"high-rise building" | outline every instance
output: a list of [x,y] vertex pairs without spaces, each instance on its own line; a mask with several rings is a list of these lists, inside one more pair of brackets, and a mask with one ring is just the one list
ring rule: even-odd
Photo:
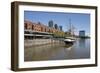
[[81,37],[85,37],[85,32],[86,31],[82,30],[80,31],[79,32],[79,36]]
[[51,19],[48,23],[49,28],[50,27],[53,27],[53,21]]
[[54,25],[55,29],[58,29],[58,25],[56,24]]
[[60,31],[62,31],[62,26],[59,26]]

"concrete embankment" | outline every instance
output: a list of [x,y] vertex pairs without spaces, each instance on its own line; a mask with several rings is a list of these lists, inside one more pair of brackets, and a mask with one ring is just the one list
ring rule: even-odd
[[35,39],[31,40],[24,40],[24,45],[25,47],[34,46],[42,45],[51,44],[65,44],[63,41],[54,39]]

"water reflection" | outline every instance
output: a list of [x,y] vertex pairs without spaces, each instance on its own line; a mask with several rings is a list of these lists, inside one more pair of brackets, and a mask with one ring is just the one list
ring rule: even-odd
[[90,40],[88,39],[78,39],[74,44],[74,45],[67,46],[60,44],[54,44],[50,45],[52,44],[44,45],[40,46],[30,47],[25,48],[24,53],[24,60],[27,61],[35,61],[50,60],[56,60],[71,59],[77,59],[90,58]]

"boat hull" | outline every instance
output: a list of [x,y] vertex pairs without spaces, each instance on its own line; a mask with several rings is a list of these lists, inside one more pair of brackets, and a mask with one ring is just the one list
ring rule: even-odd
[[65,39],[64,41],[66,45],[69,44],[74,44],[75,40],[73,39]]
[[74,42],[64,41],[66,45],[69,44],[71,45],[75,43]]

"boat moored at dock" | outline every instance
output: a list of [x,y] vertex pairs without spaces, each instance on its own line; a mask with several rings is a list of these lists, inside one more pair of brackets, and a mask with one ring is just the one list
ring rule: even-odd
[[64,39],[65,44],[72,44],[77,40],[74,38],[68,38]]

